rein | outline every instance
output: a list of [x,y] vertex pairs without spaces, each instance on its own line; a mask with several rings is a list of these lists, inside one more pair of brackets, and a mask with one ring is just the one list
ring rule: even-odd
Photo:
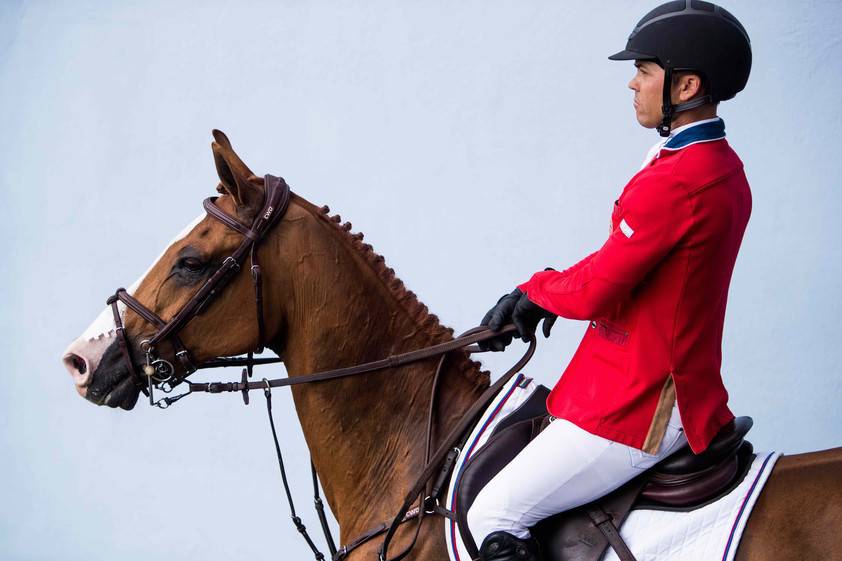
[[[430,514],[453,516],[452,512],[438,505],[438,501],[460,452],[459,445],[469,427],[499,391],[533,356],[536,344],[534,336],[522,358],[475,401],[443,440],[435,453],[431,455],[432,435],[438,382],[447,356],[454,351],[461,350],[467,354],[484,351],[470,345],[517,330],[512,324],[494,332],[484,327],[474,328],[449,341],[362,364],[293,377],[249,381],[255,365],[283,362],[281,358],[253,358],[264,350],[265,332],[262,299],[262,277],[255,250],[271,227],[278,223],[286,212],[291,196],[290,188],[282,178],[265,175],[266,194],[263,207],[249,228],[221,210],[215,203],[216,197],[207,198],[202,204],[209,215],[243,236],[243,241],[170,321],[165,321],[121,287],[106,302],[112,310],[122,356],[132,379],[141,391],[148,396],[150,405],[165,409],[191,393],[210,393],[241,392],[244,403],[249,404],[249,390],[263,389],[267,411],[283,484],[293,523],[319,561],[326,559],[309,536],[294,506],[272,413],[272,388],[328,381],[401,366],[436,357],[441,357],[433,380],[424,453],[425,465],[394,519],[362,534],[348,544],[337,549],[329,528],[319,490],[318,475],[311,461],[315,508],[333,561],[341,561],[357,548],[374,538],[386,534],[379,556],[381,561],[399,561],[409,554],[418,539],[424,516]],[[217,357],[197,365],[177,335],[189,322],[203,311],[242,267],[246,256],[250,257],[258,330],[258,346],[245,357]],[[138,372],[129,339],[119,309],[119,301],[157,329],[151,337],[142,341],[139,346],[145,357],[142,372]],[[191,382],[186,378],[198,369],[244,366],[240,382]],[[418,522],[410,544],[392,559],[388,558],[388,547],[398,528],[414,518]],[[157,354],[157,345],[164,340],[169,340],[185,373],[178,375],[173,364]],[[187,382],[187,391],[174,397],[165,396],[155,401],[154,387],[168,394],[182,382]],[[424,493],[434,476],[435,480],[429,494]]]
[[[501,334],[516,331],[513,327],[492,333],[486,328],[476,328],[450,341],[445,342],[400,354],[392,355],[386,358],[358,365],[293,377],[281,378],[256,382],[243,381],[237,382],[216,382],[198,383],[188,382],[188,393],[204,392],[209,393],[217,393],[255,390],[268,387],[272,388],[290,386],[337,379],[389,368],[394,368],[426,359],[442,355],[497,336]],[[478,349],[466,349],[468,353],[479,352]]]

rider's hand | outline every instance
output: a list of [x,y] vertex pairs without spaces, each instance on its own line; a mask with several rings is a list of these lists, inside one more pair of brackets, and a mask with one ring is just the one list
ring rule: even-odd
[[546,339],[549,337],[552,327],[557,319],[557,315],[541,307],[529,300],[527,294],[522,294],[518,300],[511,315],[511,319],[518,331],[518,333],[524,342],[528,342],[534,337],[538,322],[543,319],[542,331]]
[[[518,301],[523,294],[518,288],[511,293],[503,296],[498,300],[497,304],[488,311],[483,318],[480,325],[489,327],[493,331],[497,331],[507,324],[511,322],[511,318]],[[482,351],[503,351],[512,342],[513,336],[512,332],[494,338],[479,342],[478,345]]]

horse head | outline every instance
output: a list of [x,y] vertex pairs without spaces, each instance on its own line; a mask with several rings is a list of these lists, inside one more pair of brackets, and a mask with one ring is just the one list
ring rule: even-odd
[[[78,393],[95,404],[131,410],[136,403],[142,384],[137,384],[133,371],[143,372],[146,353],[141,344],[155,335],[157,327],[120,302],[118,307],[122,326],[125,330],[130,359],[125,359],[112,309],[107,307],[63,355],[63,363],[73,377]],[[202,214],[177,235],[140,279],[131,285],[127,292],[144,307],[165,320],[174,317],[243,241],[243,235],[208,215]],[[284,316],[284,300],[279,297],[289,282],[280,269],[275,272],[262,293],[264,308],[273,312],[266,324],[265,341],[259,341],[252,278],[248,271],[242,271],[232,277],[224,289],[224,297],[218,297],[175,334],[197,364],[216,357],[243,354],[266,342],[277,343]],[[216,207],[248,228],[262,207],[266,189],[263,178],[256,177],[234,151],[227,137],[221,131],[214,131],[212,150],[219,178]],[[155,354],[180,371],[174,373],[180,378],[188,374],[177,359],[172,337],[160,341]],[[277,226],[255,251],[278,254],[263,246],[273,245],[283,233]]]

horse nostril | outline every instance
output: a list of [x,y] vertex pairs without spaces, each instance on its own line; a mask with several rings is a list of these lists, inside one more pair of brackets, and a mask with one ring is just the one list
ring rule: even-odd
[[62,363],[65,369],[72,377],[79,393],[90,384],[105,351],[113,341],[105,336],[93,339],[78,339],[72,343],[62,356]]
[[71,354],[68,358],[72,365],[75,370],[80,374],[84,375],[87,370],[87,365],[84,359],[79,356],[75,354]]

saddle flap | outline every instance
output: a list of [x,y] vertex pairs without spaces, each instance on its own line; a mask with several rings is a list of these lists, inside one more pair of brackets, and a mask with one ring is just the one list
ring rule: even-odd
[[463,542],[472,558],[477,558],[480,553],[468,526],[467,513],[479,493],[497,473],[505,467],[534,437],[541,427],[543,416],[517,422],[500,431],[496,431],[486,444],[466,462],[456,490],[457,522]]

